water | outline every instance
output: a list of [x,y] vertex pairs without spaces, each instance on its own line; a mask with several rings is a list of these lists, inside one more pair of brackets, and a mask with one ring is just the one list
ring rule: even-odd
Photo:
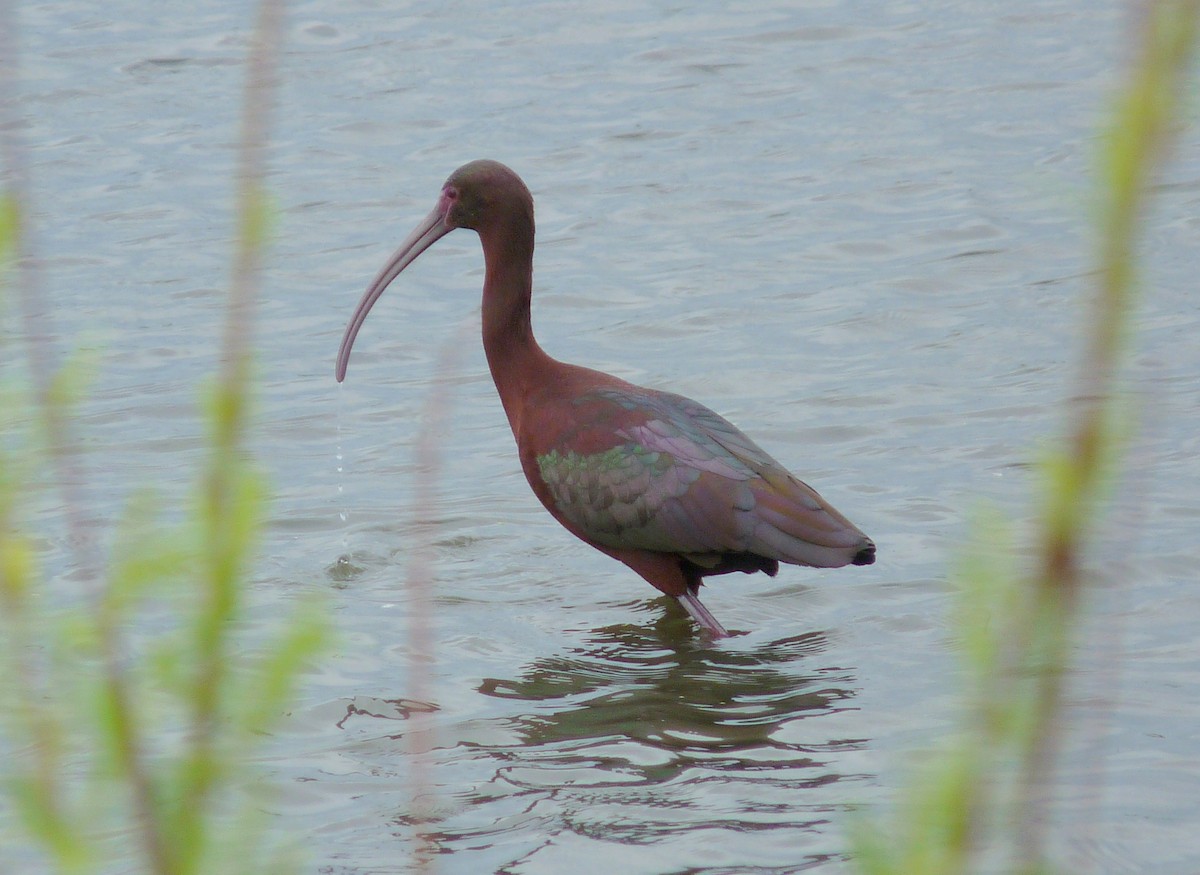
[[[337,647],[311,672],[266,761],[284,828],[308,849],[314,873],[403,873],[412,865],[414,784],[425,782],[439,872],[842,872],[851,809],[892,799],[919,752],[954,724],[947,570],[981,499],[1027,520],[1027,469],[1040,439],[1060,427],[1088,286],[1088,171],[1107,90],[1129,45],[1119,5],[1069,0],[1020,4],[677,4],[395,4],[312,2],[292,6],[270,180],[282,215],[261,311],[258,453],[277,495],[250,599],[253,625],[267,627],[297,598],[322,592],[339,632]],[[203,442],[195,410],[197,383],[214,369],[228,265],[233,144],[248,11],[218,3],[116,4],[29,4],[22,10],[24,91],[40,250],[62,345],[95,346],[100,365],[80,422],[89,451],[89,517],[112,520],[137,484],[154,483],[168,502],[186,494]],[[539,202],[535,328],[552,354],[695,397],[727,416],[824,493],[879,543],[875,567],[718,578],[705,602],[739,636],[709,647],[634,574],[562,533],[529,494],[477,343],[453,340],[476,317],[482,263],[472,234],[451,235],[412,267],[371,313],[343,387],[331,375],[339,335],[368,278],[433,201],[448,172],[472,157],[497,157],[522,172]],[[1150,266],[1129,383],[1142,394],[1146,426],[1094,562],[1110,572],[1092,607],[1071,696],[1076,724],[1057,806],[1057,857],[1080,871],[1186,873],[1200,869],[1195,624],[1200,614],[1192,550],[1198,513],[1197,135],[1187,129],[1144,229]],[[423,700],[412,692],[407,627],[418,606],[402,584],[413,548],[414,442],[445,344],[461,345],[437,483],[431,625],[439,656]],[[66,580],[71,559],[50,508],[48,568]],[[424,726],[424,779],[414,769],[414,726]]]

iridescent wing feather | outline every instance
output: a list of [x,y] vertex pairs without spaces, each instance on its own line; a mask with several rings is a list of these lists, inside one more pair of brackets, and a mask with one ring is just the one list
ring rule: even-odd
[[[587,413],[553,448],[537,457],[538,470],[560,512],[593,541],[607,546],[683,554],[700,566],[714,566],[723,554],[749,553],[794,564],[829,566],[847,565],[866,538],[858,530],[733,425],[711,410],[683,396],[646,390],[610,388],[591,391],[575,401],[576,408]],[[597,433],[610,434],[610,447],[596,452]]]

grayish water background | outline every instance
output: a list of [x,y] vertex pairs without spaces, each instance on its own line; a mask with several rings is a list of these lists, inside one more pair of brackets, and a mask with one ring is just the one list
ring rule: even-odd
[[[473,330],[461,357],[439,486],[432,779],[439,872],[608,873],[842,871],[851,806],[890,801],[913,759],[953,724],[947,568],[981,499],[1026,518],[1026,469],[1040,439],[1060,426],[1088,281],[1087,173],[1105,95],[1128,44],[1121,7],[1086,0],[1017,3],[379,4],[320,1],[292,5],[271,178],[282,216],[261,313],[259,455],[276,488],[271,523],[250,598],[253,625],[267,625],[296,598],[323,591],[341,639],[310,677],[266,764],[281,786],[277,814],[323,873],[406,872],[412,848],[405,560],[412,545],[413,441],[440,350],[477,310],[482,261],[472,234],[446,238],[385,295],[361,333],[345,387],[331,377],[338,337],[365,283],[461,162],[496,157],[522,173],[539,202],[535,326],[551,354],[695,397],[729,417],[828,497],[877,540],[881,561],[871,568],[723,577],[705,602],[740,637],[706,648],[638,577],[559,531],[527,490]],[[230,246],[231,172],[249,11],[233,3],[30,4],[22,9],[23,93],[44,275],[62,345],[100,348],[94,395],[83,407],[91,515],[101,538],[133,488],[150,482],[169,500],[186,494],[202,442],[195,409],[198,382],[214,369]],[[1077,722],[1057,800],[1061,860],[1082,871],[1184,873],[1200,870],[1195,545],[1197,517],[1198,136],[1189,128],[1145,228],[1150,269],[1130,380],[1149,422],[1095,561],[1109,583],[1096,597],[1071,695]],[[71,575],[57,508],[40,509],[57,579]]]

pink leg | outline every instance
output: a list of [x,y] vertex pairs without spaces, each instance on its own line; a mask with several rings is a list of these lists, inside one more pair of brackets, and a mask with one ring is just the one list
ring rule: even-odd
[[715,638],[728,637],[729,633],[723,626],[700,601],[698,597],[690,592],[686,592],[676,597],[685,609],[701,629],[709,633]]

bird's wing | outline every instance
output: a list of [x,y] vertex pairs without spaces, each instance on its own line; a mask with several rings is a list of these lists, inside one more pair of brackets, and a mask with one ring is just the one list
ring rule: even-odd
[[561,514],[593,540],[612,547],[633,547],[665,552],[696,553],[741,551],[747,532],[739,531],[737,511],[752,508],[755,502],[747,487],[754,472],[709,437],[667,396],[616,389],[592,391],[575,402],[576,417],[571,430],[549,451],[536,457],[539,472]]
[[[615,388],[595,390],[576,400],[573,426],[536,459],[538,471],[560,513],[594,542],[614,547],[631,547],[694,556],[700,564],[709,564],[714,554],[750,552],[788,562],[818,565],[840,565],[849,561],[844,548],[863,536],[826,505],[815,492],[791,476],[779,464],[727,420],[702,405],[681,396],[645,390]],[[848,539],[846,527],[857,537]]]
[[824,567],[835,567],[859,560],[856,555],[871,542],[863,533],[807,484],[797,478],[724,418],[702,405],[681,396],[669,396],[679,405],[680,409],[710,437],[753,471],[756,476],[749,484],[755,503],[751,515],[755,523],[750,544],[751,552],[792,563]]

